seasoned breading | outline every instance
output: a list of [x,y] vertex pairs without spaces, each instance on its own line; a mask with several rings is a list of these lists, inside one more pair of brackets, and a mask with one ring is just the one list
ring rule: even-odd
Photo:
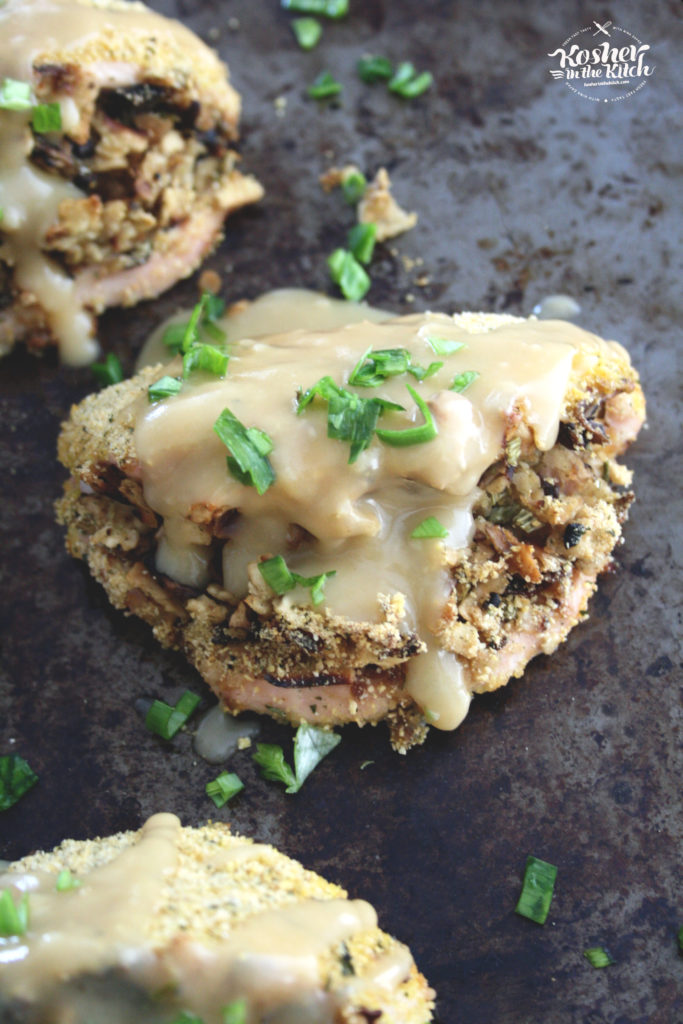
[[[184,829],[172,814],[151,817],[142,830],[94,840],[67,840],[51,852],[33,854],[11,865],[1,881],[4,887],[29,888],[30,913],[27,934],[13,942],[28,945],[28,956],[4,968],[0,980],[0,1009],[4,995],[14,1019],[50,1024],[67,1018],[76,1022],[98,1019],[97,998],[102,986],[115,1021],[130,1023],[126,1007],[134,1001],[136,1022],[167,1021],[175,1009],[199,1013],[205,1024],[221,1021],[220,1007],[236,1000],[246,999],[248,1024],[265,1021],[305,1019],[322,1024],[366,1024],[369,1019],[392,1024],[423,1024],[430,1019],[434,995],[405,946],[377,928],[374,910],[364,901],[348,901],[345,891],[270,847],[232,834],[224,823]],[[55,881],[66,872],[72,891],[55,891]],[[41,942],[41,934],[50,931],[50,943]]]
[[[72,554],[85,560],[116,606],[149,622],[161,644],[182,650],[231,711],[253,710],[317,724],[364,723],[389,718],[394,746],[401,751],[424,738],[428,723],[451,729],[462,718],[434,715],[436,698],[410,681],[416,665],[428,676],[441,670],[433,660],[442,650],[469,693],[491,690],[520,675],[533,655],[552,652],[584,615],[598,575],[609,567],[630,502],[629,475],[616,460],[637,433],[644,417],[644,400],[635,374],[622,347],[576,332],[576,349],[560,403],[557,442],[540,443],[537,422],[526,400],[511,400],[494,424],[489,459],[470,494],[471,532],[431,547],[434,566],[416,562],[412,573],[445,580],[436,621],[409,618],[410,599],[376,568],[376,615],[364,616],[277,597],[259,571],[258,560],[278,553],[275,539],[260,541],[242,594],[211,571],[202,584],[175,581],[158,568],[158,545],[166,527],[138,449],[140,416],[148,386],[163,373],[158,366],[85,401],[74,410],[60,437],[59,456],[72,475],[58,509]],[[235,505],[191,503],[189,497],[184,527],[196,549],[218,552],[225,543],[235,551],[235,515],[241,522],[249,510]],[[290,521],[285,545],[294,555],[310,546],[330,497],[323,483],[314,512],[305,501]],[[402,448],[394,471],[415,476],[419,501],[445,501],[449,493],[424,486],[432,470],[419,448],[411,469]],[[426,322],[443,332],[454,327],[475,333],[520,323],[511,318],[467,314]],[[448,445],[449,416],[470,416],[463,399],[453,400],[438,382],[429,403]],[[368,339],[390,337],[423,321],[411,318],[368,329]],[[346,343],[348,332],[330,337],[330,352]],[[335,459],[339,442],[328,441],[319,451]],[[363,509],[361,496],[352,509]]]
[[[4,158],[0,181],[4,215],[0,228],[0,354],[22,337],[35,350],[57,341],[64,359],[76,363],[93,359],[92,314],[116,304],[128,305],[156,295],[192,272],[218,241],[226,214],[261,197],[261,184],[238,170],[237,142],[240,99],[217,56],[187,29],[139,4],[110,0],[10,0],[0,7],[0,49],[5,73],[30,84],[37,103],[60,105],[62,128],[45,133],[37,132],[23,112],[0,110],[0,141]],[[44,23],[43,32],[26,31],[27,20]]]

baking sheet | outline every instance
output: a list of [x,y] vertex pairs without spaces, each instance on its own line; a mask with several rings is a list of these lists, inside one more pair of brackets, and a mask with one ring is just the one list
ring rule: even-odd
[[[113,611],[82,565],[68,559],[51,509],[65,476],[53,457],[59,422],[92,386],[90,375],[15,351],[0,367],[3,633],[0,690],[0,752],[25,755],[41,777],[38,786],[0,818],[0,857],[13,858],[72,836],[80,838],[135,827],[159,808],[175,811],[190,825],[216,817],[279,848],[375,904],[383,926],[410,944],[419,965],[437,991],[441,1024],[600,1024],[669,1024],[683,1020],[683,964],[675,934],[683,919],[680,885],[682,839],[680,625],[681,592],[680,435],[675,339],[678,313],[673,282],[680,282],[680,210],[676,204],[678,94],[672,81],[680,12],[673,3],[604,5],[521,3],[356,0],[346,21],[325,24],[323,42],[310,54],[298,49],[286,14],[273,2],[179,0],[151,5],[186,21],[225,57],[244,100],[242,154],[268,190],[263,203],[230,219],[225,241],[207,263],[222,275],[226,298],[252,297],[277,285],[329,289],[325,256],[344,240],[351,216],[338,195],[324,195],[316,180],[329,165],[355,162],[367,172],[387,166],[399,201],[420,215],[417,229],[377,251],[369,300],[394,309],[481,309],[528,314],[547,293],[566,292],[581,302],[581,325],[625,342],[643,376],[650,423],[626,460],[635,470],[636,499],[615,573],[604,579],[587,621],[552,658],[539,658],[505,691],[476,699],[466,723],[452,735],[432,731],[426,745],[401,758],[390,750],[385,727],[344,730],[343,741],[294,797],[260,779],[247,751],[230,759],[246,790],[220,812],[203,795],[216,770],[195,756],[189,731],[168,744],[147,733],[137,707],[145,696],[173,701],[188,686],[213,704],[207,689],[180,656],[157,649],[144,626]],[[646,87],[622,102],[591,103],[550,78],[547,54],[594,18],[622,26],[649,43],[656,70]],[[103,316],[100,336],[131,371],[136,350],[158,318],[196,300],[196,275],[156,302]],[[363,52],[381,53],[435,72],[436,86],[410,104],[357,81],[353,66]],[[541,928],[513,914],[527,853],[559,865],[549,922]],[[319,105],[305,98],[305,86],[327,68],[346,85],[339,103]],[[581,950],[606,944],[618,963],[602,972],[587,965]],[[259,739],[289,745],[289,730],[263,721]]]

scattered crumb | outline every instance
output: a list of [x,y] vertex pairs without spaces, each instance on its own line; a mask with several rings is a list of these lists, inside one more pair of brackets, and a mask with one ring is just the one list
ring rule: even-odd
[[411,291],[404,296],[404,301],[407,303],[413,303],[415,300],[415,296]]
[[418,218],[415,212],[408,213],[401,208],[390,193],[391,183],[388,173],[385,168],[380,168],[372,182],[368,184],[364,195],[358,205],[358,219],[360,223],[373,222],[377,227],[376,241],[383,241],[412,229],[417,223]]
[[319,176],[319,182],[325,192],[329,192],[338,187],[352,174],[361,174],[360,168],[353,164],[348,164],[341,168],[334,166],[329,169]]
[[238,17],[230,17],[227,22],[228,29],[233,32],[237,32],[240,27],[240,23]]
[[278,117],[284,117],[286,111],[287,103],[287,99],[284,95],[280,95],[275,98],[274,103],[275,110]]
[[424,273],[415,278],[414,284],[418,287],[423,288],[428,286],[431,282],[431,278],[429,274]]
[[404,269],[409,272],[415,268],[415,267],[422,266],[424,262],[422,258],[418,256],[414,258],[406,255],[401,255],[401,259],[403,264]]
[[213,26],[208,29],[207,36],[211,41],[215,41],[219,39],[220,35],[220,30],[217,26]]
[[252,739],[248,736],[242,736],[238,738],[237,746],[239,750],[242,750],[250,748],[252,744]]
[[199,278],[199,286],[200,292],[209,292],[215,295],[219,293],[222,285],[222,281],[220,276],[215,270],[209,269],[205,269],[201,274]]

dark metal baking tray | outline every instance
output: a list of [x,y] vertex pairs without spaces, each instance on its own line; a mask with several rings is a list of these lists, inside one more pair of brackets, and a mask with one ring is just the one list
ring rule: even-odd
[[[148,814],[165,807],[194,825],[214,816],[280,848],[376,904],[384,927],[408,942],[437,993],[442,1024],[675,1024],[683,1020],[683,966],[675,936],[683,920],[679,879],[682,847],[680,620],[681,599],[680,436],[676,387],[676,281],[680,283],[680,213],[675,196],[678,96],[672,81],[680,10],[673,4],[518,3],[355,0],[348,20],[326,24],[322,44],[310,54],[298,50],[287,16],[276,2],[171,0],[153,5],[182,19],[220,50],[244,99],[243,160],[268,189],[263,203],[229,220],[226,239],[207,264],[223,275],[225,297],[235,299],[287,284],[329,289],[325,258],[345,237],[351,211],[316,183],[330,164],[354,162],[368,171],[387,166],[399,201],[420,214],[417,229],[380,249],[373,263],[371,301],[395,309],[482,309],[526,314],[549,292],[571,293],[582,305],[581,325],[625,343],[641,371],[649,405],[649,425],[629,455],[637,496],[615,573],[604,578],[587,620],[552,658],[537,658],[523,677],[501,692],[475,700],[470,716],[455,734],[432,732],[425,746],[400,757],[390,750],[385,728],[345,729],[342,743],[294,797],[260,779],[247,751],[230,761],[246,783],[244,793],[218,813],[203,792],[215,770],[193,755],[189,732],[167,744],[147,733],[135,705],[142,696],[172,699],[189,686],[211,704],[209,691],[179,656],[157,649],[144,626],[113,611],[82,565],[69,559],[51,509],[65,476],[53,457],[60,420],[92,386],[89,371],[61,368],[52,354],[37,360],[17,350],[0,365],[3,618],[0,751],[22,753],[40,774],[40,783],[0,820],[0,855],[11,859],[69,836],[85,837],[138,826]],[[644,88],[622,102],[590,103],[550,77],[548,53],[591,19],[621,25],[649,43],[656,71]],[[156,302],[103,316],[100,336],[131,371],[136,348],[159,317],[196,298],[196,276]],[[357,80],[353,66],[363,52],[382,53],[434,71],[436,87],[415,102],[405,102]],[[525,858],[530,852],[559,866],[549,921],[542,928],[514,914]],[[345,83],[340,101],[320,106],[304,96],[306,85],[325,67]],[[595,971],[582,957],[583,948],[608,945],[617,964]],[[259,738],[287,744],[288,730],[265,721]]]

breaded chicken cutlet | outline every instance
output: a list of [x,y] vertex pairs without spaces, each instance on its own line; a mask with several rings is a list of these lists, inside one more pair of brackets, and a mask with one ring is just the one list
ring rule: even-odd
[[408,948],[379,929],[375,910],[363,900],[348,900],[345,891],[268,846],[231,834],[228,825],[216,823],[199,828],[183,827],[173,814],[156,814],[140,830],[89,841],[68,840],[50,852],[34,854],[10,865],[0,882],[21,915],[24,903],[28,925],[1,939],[0,1017],[15,1024],[98,1024],[168,1024],[173,1021],[219,1024],[226,1020],[247,1024],[425,1024],[431,1017],[434,994],[416,968]]
[[240,97],[227,80],[227,70],[212,50],[181,24],[129,0],[7,0],[0,7],[0,157],[0,354],[22,338],[35,351],[57,342],[64,361],[76,364],[90,362],[97,353],[92,316],[113,305],[129,305],[157,295],[193,271],[218,241],[226,214],[262,197],[260,183],[236,169]]
[[57,509],[72,554],[85,560],[115,606],[148,621],[161,644],[182,650],[230,711],[252,710],[320,725],[389,721],[393,745],[401,752],[424,738],[428,725],[453,730],[465,716],[473,693],[491,690],[522,674],[531,657],[553,651],[585,613],[598,576],[610,566],[631,499],[629,472],[616,461],[643,424],[644,398],[625,349],[566,323],[467,313],[452,317],[431,313],[325,331],[300,331],[234,342],[222,377],[181,370],[180,362],[150,368],[76,406],[60,437],[59,456],[72,475]]

